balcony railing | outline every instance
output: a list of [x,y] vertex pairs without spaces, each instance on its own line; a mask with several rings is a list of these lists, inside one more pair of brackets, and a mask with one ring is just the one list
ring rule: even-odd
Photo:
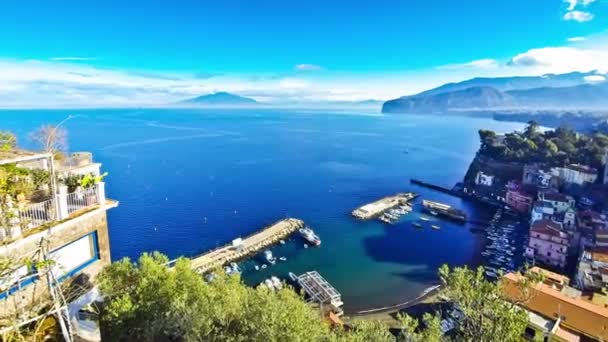
[[[86,189],[80,189],[68,194],[66,186],[59,186],[59,193],[53,198],[42,202],[29,204],[13,213],[17,220],[11,220],[10,227],[4,227],[0,226],[0,241],[9,238],[19,238],[23,233],[38,227],[58,221],[67,219],[73,214],[81,210],[105,203],[105,183],[99,182],[93,187]],[[6,214],[0,212],[0,216]]]
[[80,190],[67,194],[67,210],[70,215],[75,212],[86,208],[95,205],[99,204],[98,199],[97,192],[97,188],[96,187],[92,188]]
[[55,221],[57,216],[57,211],[55,203],[55,199],[50,199],[42,202],[30,204],[22,210],[19,210],[19,217],[21,225],[26,229],[34,228],[51,222]]

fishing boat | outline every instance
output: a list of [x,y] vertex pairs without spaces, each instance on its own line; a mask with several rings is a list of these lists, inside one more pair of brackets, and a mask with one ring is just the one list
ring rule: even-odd
[[276,256],[275,258],[270,250],[265,250],[264,253],[264,257],[266,261],[272,265],[276,263]]
[[437,225],[431,225],[431,228],[436,229],[434,230],[438,230],[442,228],[441,227]]
[[310,243],[315,246],[319,246],[321,244],[321,240],[320,239],[311,228],[307,227],[299,229],[299,231],[300,235],[307,241]]
[[282,289],[283,286],[281,281],[280,280],[280,279],[275,276],[273,276],[270,278],[275,289],[279,290]]
[[438,214],[457,221],[462,222],[466,222],[466,214],[462,211],[445,204],[437,202],[427,200],[423,200],[422,203],[424,209],[429,212],[434,212]]

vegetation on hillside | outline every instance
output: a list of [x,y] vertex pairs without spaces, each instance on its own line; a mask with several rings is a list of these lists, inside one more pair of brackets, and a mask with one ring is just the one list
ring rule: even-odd
[[565,127],[560,127],[554,130],[540,131],[539,126],[535,121],[530,121],[523,132],[513,132],[500,136],[490,130],[480,130],[479,135],[481,144],[480,155],[507,162],[540,162],[555,166],[561,166],[572,163],[588,165],[597,169],[601,168],[604,155],[608,145],[608,135],[597,133],[590,135],[583,135]]
[[[318,310],[304,303],[300,295],[289,287],[273,292],[264,287],[253,288],[245,286],[237,276],[220,275],[211,283],[205,282],[200,275],[193,271],[188,259],[179,259],[172,269],[167,266],[168,259],[159,253],[142,255],[136,265],[127,258],[111,265],[100,275],[100,288],[106,299],[100,313],[103,340],[122,341],[320,341],[445,341],[450,338],[441,335],[439,314],[425,314],[422,326],[418,320],[408,316],[401,316],[402,332],[396,335],[391,334],[385,325],[375,321],[357,321],[352,326],[331,328],[322,318]],[[499,284],[486,281],[482,269],[475,271],[464,268],[450,269],[445,265],[440,272],[440,277],[446,289],[446,293],[463,312],[463,321],[452,338],[456,340],[485,341],[513,340],[524,332],[527,317],[523,311],[504,301]]]

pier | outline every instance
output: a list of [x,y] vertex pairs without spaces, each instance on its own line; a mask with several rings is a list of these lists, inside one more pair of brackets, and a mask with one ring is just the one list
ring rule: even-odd
[[295,218],[289,218],[277,222],[245,238],[239,238],[234,240],[229,244],[223,246],[195,257],[191,258],[191,262],[192,268],[202,273],[224,265],[230,262],[235,261],[256,253],[265,248],[274,244],[287,237],[297,230],[306,226],[303,221]]
[[385,197],[381,199],[365,205],[358,208],[353,211],[352,215],[357,218],[367,220],[378,216],[382,214],[386,211],[390,209],[394,208],[400,205],[407,204],[412,200],[418,196],[417,194],[410,192],[406,193],[401,193],[391,196]]
[[424,187],[434,190],[452,195],[458,195],[452,188],[448,188],[444,186],[433,184],[416,179],[413,178],[409,181],[413,184]]

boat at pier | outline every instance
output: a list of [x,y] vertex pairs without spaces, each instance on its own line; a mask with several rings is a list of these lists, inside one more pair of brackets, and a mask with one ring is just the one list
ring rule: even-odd
[[302,237],[308,242],[315,246],[319,246],[321,244],[321,240],[320,239],[311,228],[307,227],[306,227],[299,229],[299,232]]
[[265,250],[264,253],[264,257],[267,262],[271,264],[275,264],[276,262],[276,256],[275,258],[270,250]]
[[445,204],[437,202],[427,200],[423,200],[422,203],[423,207],[429,212],[434,212],[445,217],[461,222],[466,222],[466,214],[462,211]]

